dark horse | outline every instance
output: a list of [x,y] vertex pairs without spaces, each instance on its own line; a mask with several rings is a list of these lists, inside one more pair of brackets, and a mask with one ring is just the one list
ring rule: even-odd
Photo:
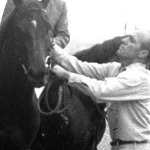
[[34,93],[34,87],[38,87],[44,85],[46,82],[46,76],[47,69],[45,66],[45,55],[46,51],[50,48],[50,42],[48,33],[50,29],[50,25],[44,9],[49,1],[50,0],[44,0],[39,2],[36,0],[13,0],[15,7],[14,11],[10,15],[5,22],[1,25],[0,34],[0,94],[0,150],[25,150],[29,147],[35,136],[38,130],[39,126],[40,118],[40,114],[38,110],[36,105],[37,101],[36,97]]
[[[31,150],[91,150],[96,150],[97,145],[101,140],[103,136],[106,127],[105,120],[105,111],[104,113],[105,104],[98,104],[100,105],[94,103],[91,98],[85,95],[78,90],[74,88],[68,86],[66,81],[62,80],[61,78],[55,77],[50,76],[49,82],[45,89],[41,98],[41,106],[42,110],[48,111],[50,108],[55,110],[50,116],[41,114],[41,121],[40,130],[39,130],[36,138],[31,147]],[[116,61],[116,52],[120,45],[122,37],[116,37],[116,38],[103,42],[105,43],[95,45],[88,49],[77,52],[75,55],[77,58],[83,61],[102,63]],[[49,108],[45,107],[44,100],[47,99],[49,104]],[[60,88],[62,86],[62,95],[60,89]],[[59,104],[56,106],[57,101]]]

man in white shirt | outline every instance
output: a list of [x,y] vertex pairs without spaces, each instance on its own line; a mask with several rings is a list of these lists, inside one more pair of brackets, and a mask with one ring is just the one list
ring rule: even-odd
[[150,150],[150,71],[146,69],[146,65],[150,58],[150,31],[136,31],[135,33],[124,38],[117,52],[118,57],[120,63],[115,62],[104,64],[91,63],[83,62],[79,60],[75,57],[70,55],[55,44],[54,49],[51,53],[51,56],[58,65],[54,66],[52,70],[54,72],[59,76],[68,79],[68,84],[77,88],[86,94],[92,97],[98,103],[106,102],[111,102],[112,104],[108,110],[108,121],[110,129],[110,133],[112,140],[112,150]]

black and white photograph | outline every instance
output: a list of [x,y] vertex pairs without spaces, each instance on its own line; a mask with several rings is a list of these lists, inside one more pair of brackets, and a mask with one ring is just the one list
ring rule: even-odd
[[0,108],[0,150],[150,150],[150,22],[149,18],[150,12],[150,4],[149,0],[2,0],[0,7]]

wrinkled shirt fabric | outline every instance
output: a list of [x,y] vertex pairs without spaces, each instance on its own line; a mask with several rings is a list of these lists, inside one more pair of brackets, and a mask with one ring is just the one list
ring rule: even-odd
[[108,119],[110,130],[112,140],[116,140],[119,139],[125,141],[141,141],[145,140],[150,141],[150,71],[146,69],[144,64],[139,63],[135,63],[128,66],[122,69],[121,64],[116,62],[109,63],[105,64],[100,64],[83,62],[79,60],[75,57],[63,52],[63,53],[58,56],[58,62],[65,68],[70,71],[69,75],[68,84],[72,86],[76,87],[86,94],[90,96],[98,103],[106,102],[112,102],[108,110]]

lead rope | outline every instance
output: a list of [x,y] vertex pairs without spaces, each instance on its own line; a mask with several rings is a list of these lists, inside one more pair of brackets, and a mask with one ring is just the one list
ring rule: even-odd
[[[51,115],[57,112],[58,111],[60,106],[61,106],[63,94],[61,93],[63,93],[63,89],[61,85],[59,88],[58,91],[58,103],[55,108],[55,109],[52,110],[49,106],[48,97],[48,92],[51,85],[51,83],[48,83],[45,90],[46,90],[45,93],[45,100],[47,108],[50,112],[45,112],[41,109],[40,105],[42,98],[42,97],[39,98],[38,107],[39,110],[42,114],[47,115]],[[48,70],[51,70],[51,67],[52,69],[54,63],[50,57],[50,56],[51,55],[47,56],[45,60],[45,64],[48,69]],[[52,48],[55,44],[53,39],[51,39],[51,46]],[[49,76],[51,77],[51,71],[50,71],[49,72]]]
[[60,107],[62,103],[63,94],[63,90],[62,86],[59,86],[58,93],[58,103],[54,109],[53,110],[49,107],[48,96],[48,92],[51,85],[52,84],[48,84],[46,88],[45,95],[46,95],[45,98],[46,105],[50,112],[45,112],[41,109],[40,105],[42,98],[39,98],[38,109],[42,114],[46,115],[50,115],[58,113]]

